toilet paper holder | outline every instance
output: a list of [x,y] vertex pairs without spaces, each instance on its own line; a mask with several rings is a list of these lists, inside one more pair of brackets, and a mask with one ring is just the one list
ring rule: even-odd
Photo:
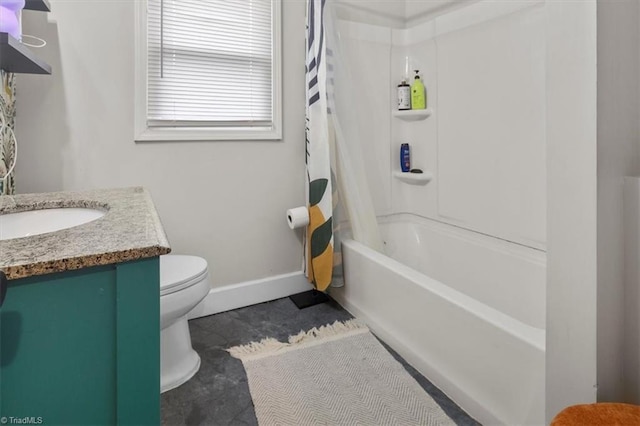
[[309,223],[309,214],[307,206],[302,206],[286,210],[286,216],[288,225],[292,230],[301,228],[306,227]]

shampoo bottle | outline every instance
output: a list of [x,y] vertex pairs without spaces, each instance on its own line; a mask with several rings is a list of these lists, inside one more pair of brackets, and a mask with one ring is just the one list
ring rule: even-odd
[[410,101],[411,97],[411,92],[410,87],[406,80],[402,80],[401,84],[398,85],[397,90],[397,106],[398,110],[407,110],[411,109],[411,105]]
[[426,109],[426,96],[425,87],[420,78],[419,74],[419,70],[415,70],[416,76],[415,74],[414,81],[411,85],[411,105],[412,109]]
[[401,171],[404,172],[409,172],[411,168],[411,161],[410,148],[408,143],[402,143],[400,149],[400,159]]

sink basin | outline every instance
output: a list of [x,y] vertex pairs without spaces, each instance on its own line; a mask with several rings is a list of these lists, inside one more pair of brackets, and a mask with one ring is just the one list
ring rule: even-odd
[[53,232],[77,226],[93,221],[103,216],[106,212],[101,210],[86,208],[54,208],[50,209],[33,210],[15,213],[4,214],[0,215],[0,241],[10,239],[27,237],[47,233]]

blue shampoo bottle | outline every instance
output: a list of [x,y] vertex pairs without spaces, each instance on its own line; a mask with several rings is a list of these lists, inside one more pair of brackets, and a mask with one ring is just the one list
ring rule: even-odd
[[409,172],[411,169],[411,161],[410,148],[408,143],[402,143],[400,149],[400,158],[401,168],[402,172]]

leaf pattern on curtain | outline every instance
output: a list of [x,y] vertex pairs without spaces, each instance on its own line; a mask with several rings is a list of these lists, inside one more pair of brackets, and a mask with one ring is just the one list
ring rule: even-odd
[[307,0],[306,61],[306,85],[307,93],[306,116],[306,143],[307,189],[309,216],[310,221],[305,236],[305,272],[310,282],[314,284],[317,290],[324,291],[331,285],[335,266],[334,253],[333,215],[334,205],[333,193],[335,189],[332,177],[332,159],[331,144],[332,130],[328,116],[327,93],[327,71],[325,38],[323,16],[325,0]]
[[[6,125],[12,129],[14,128],[15,114],[15,77],[13,73],[8,73],[0,69],[0,111],[3,115],[6,121]],[[0,132],[0,178],[4,176],[14,159],[15,153],[15,147],[9,131],[6,128],[4,132]],[[11,194],[15,194],[15,186],[14,173],[12,173],[4,179],[0,179],[0,195]]]

